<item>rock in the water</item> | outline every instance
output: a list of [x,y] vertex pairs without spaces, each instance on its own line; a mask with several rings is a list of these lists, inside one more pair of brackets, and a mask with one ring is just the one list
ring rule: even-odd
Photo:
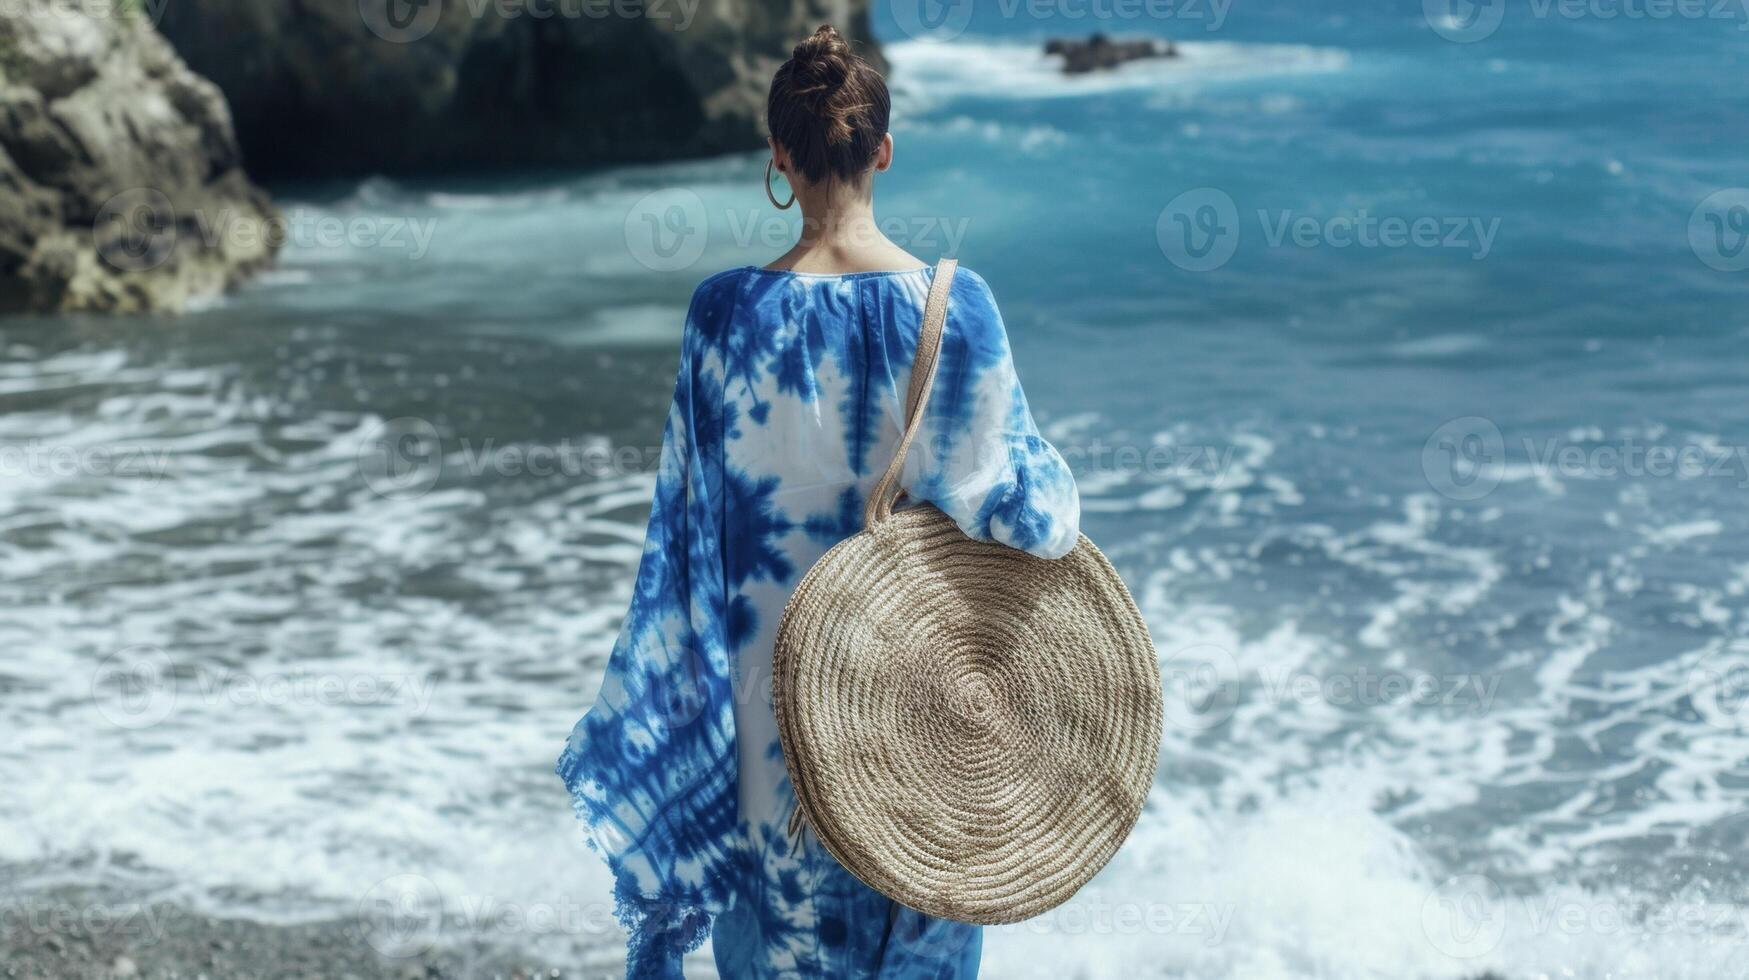
[[227,107],[218,89],[189,70],[147,20],[126,3],[112,5],[40,4],[22,16],[0,16],[0,313],[182,310],[190,300],[216,294],[271,260],[273,247],[262,233],[273,213],[269,200],[243,173]]
[[1048,40],[1045,50],[1047,55],[1061,55],[1064,59],[1063,71],[1070,75],[1110,69],[1131,61],[1155,58],[1176,57],[1178,53],[1172,42],[1147,39],[1115,41],[1104,35],[1095,33],[1086,39],[1059,38]]
[[444,0],[179,0],[165,6],[160,27],[192,67],[221,86],[234,109],[252,174],[347,176],[636,162],[758,148],[763,140],[764,103],[772,72],[822,22],[834,22],[873,63],[881,64],[868,25],[868,0]]

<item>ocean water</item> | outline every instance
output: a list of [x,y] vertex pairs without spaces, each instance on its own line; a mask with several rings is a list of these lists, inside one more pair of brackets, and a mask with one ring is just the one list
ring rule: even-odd
[[[1749,977],[1749,403],[1740,366],[1749,314],[1745,14],[1630,16],[1633,5],[1471,7],[1431,17],[1420,3],[1175,5],[1154,18],[991,3],[919,40],[898,7],[877,18],[893,65],[898,163],[877,189],[891,235],[927,260],[951,251],[993,284],[1039,421],[1078,470],[1089,532],[1129,580],[1159,645],[1169,710],[1157,790],[1131,842],[1079,899],[1050,916],[988,933],[989,977],[1364,978]],[[71,883],[263,921],[357,920],[361,938],[391,953],[481,939],[611,974],[617,953],[605,872],[580,843],[550,762],[591,695],[628,594],[685,302],[699,278],[780,253],[795,229],[758,191],[762,160],[746,157],[580,174],[278,188],[292,241],[278,270],[184,318],[0,320],[0,827],[0,878],[16,897]],[[1080,80],[1054,75],[1036,42],[1089,29],[1172,35],[1183,56]]]

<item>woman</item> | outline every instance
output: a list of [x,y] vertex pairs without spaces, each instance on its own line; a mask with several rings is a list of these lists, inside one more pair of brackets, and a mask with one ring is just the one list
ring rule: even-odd
[[[785,829],[794,808],[771,705],[771,653],[778,621],[798,578],[831,546],[858,530],[866,496],[893,454],[931,270],[877,232],[872,209],[872,179],[894,160],[886,83],[827,25],[799,45],[774,78],[767,103],[772,166],[787,177],[804,218],[800,242],[770,267],[736,269],[706,279],[693,295],[635,596],[595,706],[577,726],[557,767],[597,848],[616,875],[617,912],[630,933],[628,977],[680,977],[682,956],[710,937],[722,977],[968,978],[976,975],[981,946],[978,927],[932,918],[894,904],[846,872],[807,830],[792,839]],[[1015,375],[1002,322],[987,285],[964,270],[954,282],[936,389],[903,479],[910,497],[937,505],[970,536],[1058,558],[1078,540],[1079,497],[1063,460],[1039,435]]]

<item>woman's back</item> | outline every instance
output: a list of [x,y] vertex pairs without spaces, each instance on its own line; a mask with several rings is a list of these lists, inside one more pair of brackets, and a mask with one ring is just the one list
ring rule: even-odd
[[[748,268],[707,279],[694,298],[686,348],[692,379],[693,414],[699,425],[721,424],[721,434],[701,437],[700,444],[720,448],[720,460],[699,459],[707,469],[721,465],[724,601],[735,676],[740,819],[756,830],[744,844],[760,865],[839,870],[826,854],[795,855],[780,833],[792,807],[771,700],[772,649],[782,612],[801,575],[829,548],[861,529],[867,496],[895,453],[924,305],[935,272],[930,269],[826,275]],[[1014,371],[1003,323],[986,283],[963,269],[954,281],[935,389],[901,483],[912,495],[942,508],[970,535],[1054,557],[1069,551],[1078,539],[1078,500],[1071,475],[1056,452],[1039,437]],[[759,892],[735,935],[763,936],[740,951],[747,976],[771,960],[762,924],[794,918],[799,911],[788,898]],[[870,916],[858,903],[880,901],[858,883],[846,882],[842,895],[802,900],[843,904],[847,922]],[[827,975],[853,975],[856,963],[815,963]],[[718,948],[719,963],[737,963],[737,951]]]
[[[823,275],[750,268],[725,272],[704,282],[694,297],[686,349],[695,381],[695,408],[720,414],[729,527],[742,543],[768,542],[781,560],[805,570],[825,549],[860,529],[866,495],[891,458],[901,433],[903,405],[925,301],[934,273],[932,269]],[[989,288],[977,274],[962,269],[952,291],[937,385],[903,483],[913,494],[945,510],[970,535],[1055,557],[1074,547],[1079,511],[1073,483],[1059,456],[1038,435],[1013,366],[1005,330]],[[720,411],[697,400],[719,398]]]
[[[784,832],[795,801],[788,787],[771,699],[772,651],[781,614],[800,577],[827,549],[860,529],[866,498],[895,452],[924,303],[934,270],[817,275],[748,267],[713,276],[698,287],[690,307],[646,546],[634,600],[596,706],[575,732],[559,771],[608,832],[596,836],[623,875],[654,884],[679,877],[673,868],[761,867],[763,874],[739,881],[707,881],[698,887],[698,907],[730,906],[735,928],[716,928],[718,966],[733,975],[762,976],[776,963],[796,961],[819,975],[853,975],[890,928],[888,901],[850,876],[812,841],[797,847]],[[953,284],[935,388],[901,482],[909,494],[944,510],[969,535],[1057,558],[1078,540],[1079,503],[1072,477],[1058,454],[1038,434],[1013,366],[1003,323],[986,283],[963,269]],[[822,915],[872,933],[833,951],[813,929],[793,936],[772,923],[817,920]],[[691,800],[695,834],[648,833],[662,824],[665,799]],[[972,942],[957,925],[919,917],[931,945]],[[797,892],[769,886],[787,875],[809,875],[816,886]],[[627,812],[628,801],[649,801],[650,812]],[[616,837],[620,823],[646,832]]]
[[[629,931],[628,976],[677,978],[683,953],[712,937],[718,973],[724,977],[842,976],[968,980],[977,973],[979,929],[906,909],[854,878],[807,833],[793,839],[786,830],[797,803],[787,781],[771,698],[772,651],[781,615],[800,577],[832,546],[860,529],[866,498],[894,456],[932,270],[821,272],[881,268],[916,261],[879,233],[872,206],[872,175],[888,168],[893,156],[885,82],[829,27],[821,27],[775,74],[767,115],[773,137],[766,192],[774,207],[789,208],[770,191],[770,170],[783,172],[803,213],[802,238],[770,268],[747,267],[712,276],[693,295],[634,597],[594,706],[574,730],[558,767],[595,844],[615,872],[616,913]],[[966,270],[954,279],[933,392],[899,483],[912,498],[935,504],[971,536],[1058,558],[1078,543],[1078,499],[1068,468],[1037,432],[1013,368],[1003,324],[986,283]]]

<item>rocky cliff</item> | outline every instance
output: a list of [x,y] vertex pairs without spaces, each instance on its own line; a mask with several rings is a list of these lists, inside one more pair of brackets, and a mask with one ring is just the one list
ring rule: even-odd
[[190,71],[132,4],[113,6],[45,3],[0,15],[0,312],[34,312],[178,310],[191,300],[219,292],[270,260],[274,248],[267,230],[274,214],[266,197],[244,175],[229,113],[219,90]]
[[878,63],[868,26],[868,0],[251,0],[179,0],[164,5],[160,27],[193,68],[218,84],[230,100],[252,174],[322,176],[569,166],[695,156],[757,147],[763,139],[763,101],[771,74],[796,42],[823,22],[833,22]]
[[219,292],[271,261],[280,229],[268,198],[244,174],[298,177],[557,167],[654,160],[757,148],[763,139],[763,101],[771,74],[796,42],[823,22],[833,22],[878,65],[866,0],[115,0],[110,3],[38,3],[0,14],[0,313],[179,310],[195,299]]

